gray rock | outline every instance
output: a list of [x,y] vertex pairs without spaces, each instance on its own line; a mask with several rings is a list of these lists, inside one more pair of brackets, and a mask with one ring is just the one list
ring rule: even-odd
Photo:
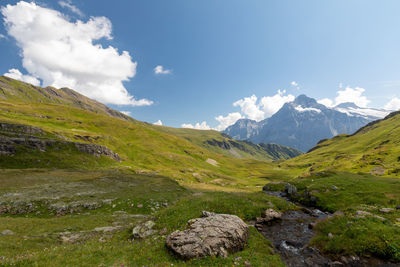
[[267,209],[262,213],[262,217],[261,218],[257,218],[257,222],[255,223],[260,224],[270,222],[281,219],[282,214],[280,212],[276,211],[273,209]]
[[143,239],[151,235],[156,232],[152,229],[155,225],[156,224],[152,221],[148,221],[143,224],[140,224],[133,228],[132,233],[133,239]]
[[333,184],[331,188],[333,191],[336,191],[340,189],[336,186],[334,185]]
[[63,232],[64,233],[60,233],[60,238],[63,243],[76,243],[80,241],[82,241],[83,238],[81,234],[77,233]]
[[379,209],[380,212],[385,213],[390,213],[394,212],[394,209],[392,208],[383,208]]
[[2,230],[1,235],[7,236],[14,235],[14,232],[10,230],[9,231],[8,229],[3,231]]
[[94,231],[97,232],[114,232],[119,230],[123,228],[120,226],[107,226],[105,227],[98,227],[94,228]]
[[383,221],[383,220],[387,220],[386,219],[382,217],[371,213],[366,211],[365,211],[360,210],[356,211],[356,217],[357,219],[362,218],[369,217],[367,216],[372,217],[373,217]]
[[175,231],[166,238],[166,246],[180,257],[184,259],[198,258],[202,257],[211,256],[227,257],[229,253],[233,253],[241,250],[246,246],[249,234],[248,225],[235,215],[221,214],[217,214],[209,212],[203,212],[203,217],[190,220],[188,223],[188,229],[183,231]]
[[294,195],[297,191],[297,190],[296,186],[293,185],[289,183],[286,183],[285,186],[285,193],[286,193],[290,196]]

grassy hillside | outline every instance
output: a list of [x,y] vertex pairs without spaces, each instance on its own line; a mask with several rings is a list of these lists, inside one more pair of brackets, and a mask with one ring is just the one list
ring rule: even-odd
[[[216,131],[202,131],[186,129],[177,129],[157,126],[134,120],[97,102],[80,95],[69,89],[42,88],[4,77],[0,77],[0,122],[28,125],[39,127],[48,135],[59,140],[97,144],[106,146],[121,157],[121,162],[106,160],[81,164],[81,154],[76,154],[72,151],[65,153],[56,152],[52,154],[39,152],[34,155],[28,151],[19,153],[14,160],[1,155],[3,168],[18,168],[35,167],[70,168],[89,169],[94,167],[99,168],[130,168],[139,173],[155,173],[165,175],[187,184],[201,183],[205,187],[237,188],[248,182],[242,183],[241,179],[259,180],[270,168],[270,162],[275,159],[289,157],[284,153],[270,153],[264,148],[245,142],[236,141]],[[36,162],[27,158],[33,158],[41,160]]]
[[324,170],[336,170],[356,172],[363,172],[381,176],[400,176],[400,112],[394,112],[384,119],[373,122],[367,125],[352,135],[340,135],[330,139],[320,141],[311,151],[299,157],[289,160],[284,166],[297,168],[306,173]]

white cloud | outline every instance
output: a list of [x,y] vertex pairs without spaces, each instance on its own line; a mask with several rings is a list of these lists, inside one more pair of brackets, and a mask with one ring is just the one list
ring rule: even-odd
[[291,86],[297,87],[298,85],[299,84],[295,81],[292,81],[291,84]]
[[207,125],[206,121],[204,121],[200,123],[196,123],[195,125],[189,124],[182,124],[181,126],[182,128],[186,128],[202,130],[211,130],[211,127]]
[[159,65],[154,68],[154,72],[156,75],[165,74],[171,74],[172,72],[172,71],[168,69],[164,69],[164,67],[160,65]]
[[120,54],[116,48],[109,46],[105,48],[101,45],[93,42],[103,38],[111,40],[112,24],[106,17],[92,17],[86,22],[79,20],[72,22],[59,12],[51,9],[38,6],[33,2],[29,3],[21,1],[14,5],[8,5],[0,9],[9,35],[14,37],[22,51],[23,65],[30,75],[43,79],[43,86],[69,87],[89,97],[104,103],[110,104],[140,106],[151,105],[152,101],[145,99],[137,100],[131,96],[123,85],[123,81],[127,81],[135,75],[137,63],[132,61],[130,54],[125,50]]
[[316,101],[321,104],[326,106],[327,107],[333,107],[334,105],[333,101],[332,100],[328,98],[326,98]]
[[2,34],[0,34],[0,39],[1,39],[5,38],[3,39],[7,38]]
[[244,113],[247,118],[258,121],[264,119],[264,112],[262,111],[257,103],[257,96],[253,95],[249,97],[246,97],[233,103],[234,108],[235,107],[240,107],[242,112],[243,113]]
[[219,124],[216,128],[216,130],[221,131],[225,130],[227,127],[233,125],[238,120],[242,118],[242,116],[240,113],[236,112],[234,113],[230,113],[226,116],[224,117],[221,115],[220,115],[215,118],[219,123]]
[[366,90],[363,88],[358,87],[352,88],[348,86],[343,90],[339,91],[338,90],[338,95],[335,99],[335,104],[337,105],[342,103],[351,102],[356,104],[357,106],[362,107],[366,107],[370,102],[365,95],[364,97],[363,94]]
[[157,125],[162,126],[163,124],[161,120],[157,120],[159,121],[152,123],[155,125]]
[[[350,102],[355,104],[360,107],[367,107],[367,106],[370,102],[364,94],[365,90],[366,89],[359,87],[352,88],[348,86],[345,89],[337,91],[337,97],[333,100],[327,98],[319,100],[318,99],[318,103],[320,103],[328,107],[331,107],[336,106],[342,103],[345,103]],[[344,86],[340,83],[339,88],[341,88]]]
[[58,3],[61,7],[69,9],[70,11],[76,14],[81,17],[85,16],[84,15],[82,11],[78,8],[72,4],[71,0],[68,0],[64,1],[59,1]]
[[37,78],[30,75],[24,75],[17,69],[10,69],[8,72],[3,75],[14,79],[25,82],[38,86],[40,86],[40,82]]
[[286,95],[286,90],[278,90],[276,94],[272,96],[263,96],[259,102],[256,101],[258,100],[257,96],[253,95],[237,101],[233,103],[233,106],[241,108],[241,112],[245,115],[245,117],[253,120],[260,121],[271,116],[279,110],[285,103],[293,101],[296,98],[290,94]]
[[131,114],[131,111],[119,111],[122,113],[128,116],[132,115]]
[[271,116],[277,112],[285,103],[293,101],[295,98],[295,96],[290,94],[286,95],[286,90],[282,90],[284,91],[278,90],[276,94],[272,96],[266,96],[261,99],[261,106],[264,113],[264,118],[267,118]]
[[385,110],[391,110],[395,111],[400,110],[400,98],[395,97],[391,99],[384,107]]

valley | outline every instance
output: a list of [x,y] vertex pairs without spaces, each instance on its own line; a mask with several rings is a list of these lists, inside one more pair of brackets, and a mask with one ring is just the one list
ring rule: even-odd
[[[331,266],[344,266],[350,262],[363,266],[385,264],[396,267],[400,261],[400,181],[398,172],[399,114],[393,113],[384,119],[367,125],[352,135],[341,135],[321,141],[309,152],[304,154],[297,149],[275,144],[241,141],[216,131],[172,128],[138,121],[68,89],[42,88],[1,76],[0,86],[0,266],[283,266],[287,264],[271,234],[277,222],[263,220],[259,217],[269,209],[279,212],[284,219],[309,209],[318,209],[329,215],[322,218],[311,214],[294,220],[307,228],[309,237],[299,250],[312,249],[329,259]],[[189,220],[200,217],[203,211],[236,215],[250,226],[247,247],[224,258],[215,256],[183,260],[167,249],[165,243],[167,236],[177,230],[185,230]],[[257,229],[257,219],[263,226]],[[313,223],[310,230],[308,220]]]

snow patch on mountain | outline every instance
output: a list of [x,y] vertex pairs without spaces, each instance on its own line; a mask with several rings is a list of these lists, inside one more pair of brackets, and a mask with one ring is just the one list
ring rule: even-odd
[[320,113],[323,112],[319,109],[310,107],[305,107],[305,108],[300,105],[299,105],[295,107],[295,111],[296,110],[300,112],[315,112]]

